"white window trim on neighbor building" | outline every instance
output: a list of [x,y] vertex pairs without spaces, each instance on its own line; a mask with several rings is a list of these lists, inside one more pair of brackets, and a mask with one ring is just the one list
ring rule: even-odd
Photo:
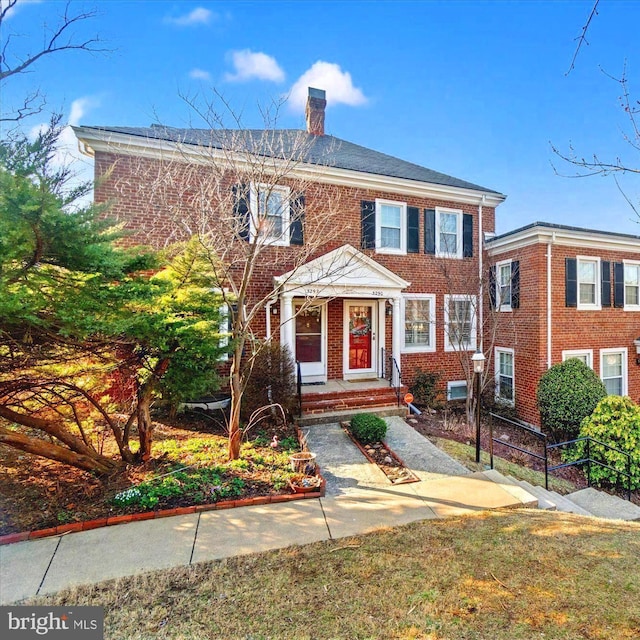
[[[624,266],[624,310],[629,311],[640,311],[640,262],[636,261],[630,261],[626,260],[623,262]],[[627,287],[632,286],[637,288],[637,303],[627,303]],[[635,284],[627,285],[627,267],[634,267],[636,271],[636,276],[637,278]]]
[[576,358],[582,360],[593,370],[593,349],[582,349],[580,350],[562,350],[562,360],[563,362],[572,358]]
[[[477,331],[476,326],[477,316],[476,309],[477,303],[476,296],[468,295],[444,295],[444,339],[445,351],[456,351],[460,350],[467,351],[475,351],[477,342]],[[450,337],[449,324],[450,302],[463,301],[469,302],[471,309],[471,318],[470,337],[469,342],[460,349],[460,345],[451,343]]]
[[[458,381],[447,381],[447,401],[458,400],[466,400],[468,395],[467,382],[466,380],[462,380]],[[462,393],[458,390],[463,390],[463,393]]]
[[[511,406],[515,406],[515,365],[514,348],[508,348],[496,347],[494,355],[495,379],[495,397],[497,401]],[[512,399],[507,399],[501,396],[500,392],[501,384],[501,376],[508,377],[501,372],[500,365],[500,353],[511,355],[512,367],[511,381]]]
[[626,348],[609,348],[600,350],[600,377],[603,382],[607,379],[617,379],[619,376],[606,378],[604,376],[604,358],[608,355],[615,354],[619,354],[622,356],[621,361],[621,396],[626,396],[628,393],[628,349]]
[[[599,257],[585,256],[576,256],[577,299],[577,309],[582,310],[601,310],[601,286],[600,282],[601,266]],[[581,263],[592,263],[595,265],[594,284],[594,302],[581,302],[581,284],[591,284],[580,280],[580,269]]]
[[[496,263],[495,278],[495,292],[496,300],[499,311],[504,312],[509,312],[513,310],[511,305],[513,292],[512,291],[512,260],[507,260]],[[508,285],[503,285],[502,272],[505,267],[508,267]],[[508,296],[504,296],[502,292],[503,288],[508,290]]]
[[[448,209],[437,207],[435,215],[435,252],[436,256],[440,257],[457,258],[461,259],[463,256],[463,210]],[[456,248],[455,252],[448,251],[441,246],[441,217],[444,215],[456,215]]]
[[259,204],[259,195],[261,191],[267,191],[271,194],[280,193],[283,201],[282,220],[282,230],[280,235],[270,235],[264,237],[264,243],[268,245],[279,246],[289,246],[290,242],[290,188],[285,186],[276,186],[268,184],[252,183],[250,191],[250,236],[252,239],[256,238],[257,232],[256,224],[260,217]]
[[[436,296],[433,294],[409,294],[402,297],[403,336],[401,353],[431,352],[436,352],[436,329],[435,312]],[[406,344],[406,332],[404,328],[406,324],[406,312],[407,302],[411,300],[424,300],[429,301],[428,336],[429,341],[428,345],[422,344]]]
[[[381,253],[399,255],[405,255],[407,252],[406,241],[407,243],[407,205],[403,202],[394,201],[383,199],[375,199],[375,206],[376,210],[375,217],[376,228],[375,232],[376,244],[376,252]],[[399,228],[400,236],[400,247],[383,247],[382,244],[382,206],[386,205],[400,209],[400,224]]]

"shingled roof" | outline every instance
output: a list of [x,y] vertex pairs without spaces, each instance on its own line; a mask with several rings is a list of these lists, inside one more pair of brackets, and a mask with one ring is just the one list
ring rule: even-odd
[[279,158],[294,158],[307,163],[377,175],[421,182],[500,195],[498,192],[368,148],[353,143],[330,135],[312,135],[303,130],[293,129],[261,130],[233,130],[185,129],[156,125],[149,127],[83,126],[79,129],[92,131],[107,139],[110,133],[162,141],[254,153],[258,155]]

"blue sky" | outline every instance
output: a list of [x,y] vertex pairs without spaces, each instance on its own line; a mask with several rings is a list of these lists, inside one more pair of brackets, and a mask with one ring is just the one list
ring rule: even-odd
[[[611,177],[567,178],[576,171],[552,153],[551,143],[568,152],[572,144],[581,156],[597,154],[603,159],[627,158],[630,166],[640,167],[639,153],[632,155],[622,136],[629,123],[619,106],[620,86],[603,72],[619,77],[625,64],[631,90],[640,98],[640,51],[637,32],[640,21],[640,1],[601,0],[574,69],[567,75],[577,40],[594,0],[564,2],[290,1],[234,2],[114,1],[71,2],[70,11],[96,9],[99,16],[78,26],[78,38],[98,34],[111,54],[67,52],[42,58],[29,74],[7,81],[2,97],[4,111],[30,89],[39,88],[47,95],[48,108],[62,110],[72,124],[142,126],[158,121],[173,126],[188,126],[192,115],[180,95],[208,94],[214,86],[242,116],[245,127],[264,126],[258,105],[289,94],[290,98],[279,114],[278,127],[303,128],[303,100],[308,84],[328,91],[327,133],[502,192],[508,196],[497,215],[497,231],[503,232],[537,220],[640,235],[640,223]],[[10,32],[18,34],[10,50],[19,56],[42,41],[42,23],[54,24],[66,3],[54,1],[22,0],[3,28],[3,41]],[[640,204],[640,179],[628,175],[621,180],[626,196]],[[31,130],[47,118],[42,114],[22,124]]]

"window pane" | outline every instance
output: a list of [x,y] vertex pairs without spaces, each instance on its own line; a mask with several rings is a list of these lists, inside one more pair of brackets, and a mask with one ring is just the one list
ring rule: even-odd
[[580,282],[580,303],[587,304],[595,304],[595,285],[591,284],[587,284]]
[[449,385],[449,400],[461,400],[467,398],[467,387],[466,383],[453,383]]
[[596,263],[592,262],[580,261],[579,264],[579,272],[578,277],[581,282],[595,283],[596,279]]
[[501,399],[511,401],[513,400],[513,379],[505,376],[499,376],[499,392],[498,394]]
[[622,376],[622,353],[616,353],[614,354],[606,354],[603,359],[603,376],[605,378]]
[[639,279],[640,271],[638,265],[625,265],[624,268],[625,292],[625,304],[630,305],[638,305],[640,302],[639,297],[639,287],[640,283]]
[[283,219],[285,210],[286,200],[280,191],[258,190],[258,212],[259,216],[265,218],[266,223],[263,234],[267,236],[278,238],[283,234]]
[[511,353],[501,352],[500,355],[500,362],[499,364],[500,368],[500,372],[502,375],[512,377],[513,375],[513,357]]
[[410,299],[405,301],[405,346],[429,346],[430,342],[430,300]]
[[444,213],[439,213],[439,249],[440,253],[457,254],[457,246],[458,214]]
[[400,248],[401,246],[400,242],[401,238],[400,229],[392,229],[381,227],[381,247]]
[[609,395],[622,395],[622,378],[612,378],[603,380],[606,390]]
[[386,227],[394,227],[399,229],[401,225],[401,207],[383,204],[381,206],[381,226]]
[[467,300],[455,300],[450,302],[449,315],[449,341],[455,347],[459,346],[466,347],[471,343],[472,323],[472,313],[471,302]]

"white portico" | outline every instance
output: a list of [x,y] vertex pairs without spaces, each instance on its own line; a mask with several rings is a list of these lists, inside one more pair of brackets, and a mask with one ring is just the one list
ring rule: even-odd
[[[303,382],[325,382],[330,375],[329,361],[333,363],[331,376],[349,380],[367,379],[378,376],[382,369],[381,352],[387,341],[386,309],[389,304],[392,312],[391,333],[391,354],[400,366],[400,347],[402,338],[401,295],[410,283],[348,244],[308,262],[287,273],[273,278],[280,295],[281,343],[288,346],[295,359],[300,363]],[[335,303],[330,311],[330,302],[341,299],[342,309],[337,312]],[[342,364],[340,373],[335,365],[339,358]]]

